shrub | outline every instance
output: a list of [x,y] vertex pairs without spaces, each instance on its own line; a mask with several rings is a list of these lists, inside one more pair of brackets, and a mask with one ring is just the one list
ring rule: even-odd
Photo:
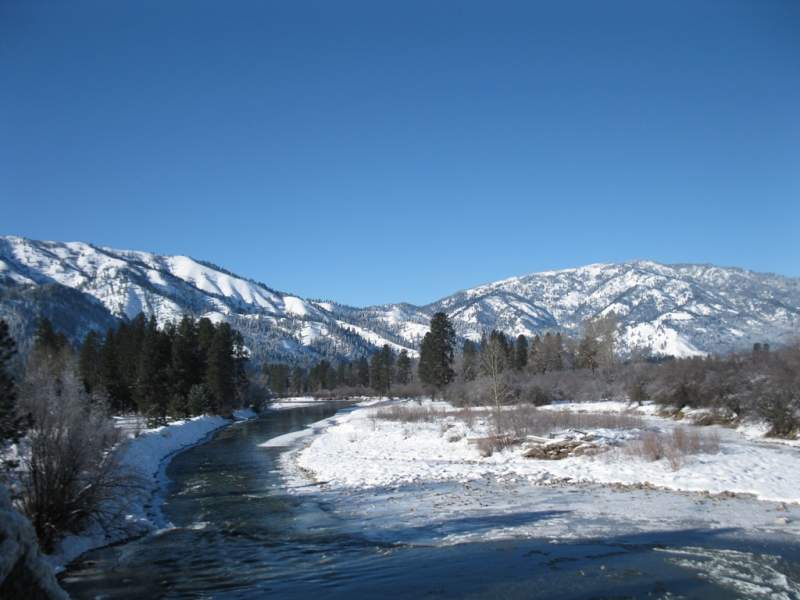
[[431,422],[442,418],[448,414],[444,409],[438,409],[431,406],[420,406],[394,405],[389,407],[378,409],[374,414],[375,418],[380,419],[406,423],[419,422]]
[[686,456],[700,454],[717,454],[720,449],[720,441],[719,434],[715,431],[701,432],[697,430],[680,427],[675,427],[670,433],[651,431],[647,431],[637,440],[628,445],[628,453],[648,461],[658,461],[666,458],[673,470],[678,470],[682,465]]
[[24,453],[18,473],[19,505],[33,525],[45,551],[51,551],[57,537],[65,532],[78,533],[90,520],[108,528],[124,506],[126,495],[141,487],[141,480],[121,467],[113,448],[120,440],[120,433],[107,416],[105,404],[91,400],[70,365],[62,369],[51,364],[37,364],[28,369],[21,399],[22,409],[31,415],[33,425],[27,435],[28,451]]

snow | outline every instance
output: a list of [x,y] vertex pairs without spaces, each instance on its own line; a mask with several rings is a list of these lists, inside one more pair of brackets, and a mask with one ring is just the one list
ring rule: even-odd
[[272,410],[284,410],[301,407],[310,406],[319,403],[330,402],[330,399],[324,398],[318,398],[310,396],[304,396],[302,397],[291,397],[271,402],[267,405],[267,409]]
[[[189,419],[174,421],[165,426],[142,430],[137,434],[142,424],[140,420],[133,417],[118,419],[118,424],[126,433],[129,439],[118,449],[121,465],[130,469],[142,476],[149,486],[148,490],[134,498],[126,507],[126,513],[119,525],[120,531],[111,536],[96,526],[91,526],[80,535],[70,535],[61,540],[55,553],[46,558],[58,570],[86,551],[161,527],[170,526],[152,505],[153,498],[166,482],[165,470],[170,458],[178,452],[199,443],[219,428],[230,425],[232,421],[219,416],[205,415]],[[255,418],[256,414],[250,408],[234,411],[234,420],[239,421]]]
[[620,336],[619,344],[623,347],[632,349],[637,348],[649,349],[656,354],[679,357],[705,356],[706,353],[697,349],[686,339],[676,331],[657,320],[657,322],[640,323],[623,329]]
[[308,310],[304,302],[299,298],[291,296],[285,296],[283,299],[285,309],[287,313],[298,316],[303,317],[308,314]]
[[327,335],[328,329],[323,324],[318,322],[307,321],[302,324],[300,331],[300,343],[307,346],[312,344],[317,340]]
[[[44,559],[40,552],[35,531],[30,521],[15,509],[5,487],[0,483],[0,585],[8,596],[21,597],[24,592],[30,598],[37,597],[59,600],[69,598],[58,585],[51,567]],[[13,573],[15,580],[9,579]]]
[[[524,458],[520,446],[483,458],[469,439],[487,435],[486,423],[479,417],[471,428],[453,416],[429,423],[404,423],[375,418],[374,409],[364,408],[337,416],[316,427],[310,443],[296,456],[296,466],[334,487],[367,488],[433,481],[470,482],[489,476],[501,479],[521,478],[537,485],[555,481],[577,483],[648,485],[666,489],[694,492],[749,494],[761,500],[800,503],[800,471],[797,466],[800,453],[794,448],[752,439],[732,429],[709,427],[702,431],[716,431],[721,439],[720,453],[688,456],[677,471],[664,459],[653,462],[634,456],[617,445],[631,438],[631,432],[589,430],[614,448],[595,456],[575,456],[560,460],[539,460]],[[556,404],[547,410],[584,410],[612,413],[629,409],[624,403]],[[656,417],[653,404],[638,409],[649,428],[667,431],[676,426],[675,421]]]
[[336,323],[344,329],[357,334],[367,341],[376,346],[380,347],[384,345],[389,345],[395,352],[399,352],[403,350],[407,351],[410,357],[417,358],[419,355],[418,351],[400,345],[385,339],[376,333],[361,327],[352,324],[345,321],[337,320]]
[[249,281],[236,277],[206,266],[186,256],[172,256],[165,259],[173,275],[196,286],[200,290],[210,293],[238,299],[248,304],[274,309],[275,296],[260,286]]

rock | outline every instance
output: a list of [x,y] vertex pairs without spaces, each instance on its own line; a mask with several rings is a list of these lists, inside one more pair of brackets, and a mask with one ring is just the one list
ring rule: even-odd
[[41,555],[33,526],[22,514],[15,510],[4,487],[0,484],[0,598],[23,598],[27,600],[67,600],[68,596],[59,586],[55,578],[51,567]]
[[573,456],[581,456],[598,454],[606,449],[598,443],[598,436],[577,430],[570,430],[558,438],[553,439],[530,436],[526,437],[527,445],[523,455],[528,458],[550,460],[558,460]]

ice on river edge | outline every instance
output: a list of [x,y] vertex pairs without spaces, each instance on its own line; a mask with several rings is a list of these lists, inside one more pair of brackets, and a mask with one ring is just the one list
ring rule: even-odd
[[[56,570],[60,571],[68,563],[87,551],[153,530],[163,525],[157,506],[157,495],[166,482],[165,468],[172,456],[178,452],[199,443],[215,431],[233,422],[220,416],[205,415],[183,420],[174,421],[165,426],[126,432],[129,438],[120,449],[122,466],[131,468],[143,476],[148,484],[148,489],[131,501],[115,533],[109,534],[96,525],[90,527],[79,535],[70,535],[61,540],[55,553],[46,557]],[[253,419],[256,415],[250,408],[234,411],[234,422]]]

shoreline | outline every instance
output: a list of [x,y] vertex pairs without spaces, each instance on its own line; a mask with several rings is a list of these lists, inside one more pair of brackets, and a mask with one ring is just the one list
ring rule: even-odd
[[139,436],[130,439],[120,448],[122,465],[139,471],[146,480],[146,489],[132,499],[119,516],[119,527],[111,535],[95,522],[78,535],[68,535],[61,539],[54,554],[43,555],[57,575],[66,570],[68,565],[90,551],[131,541],[158,530],[171,527],[161,511],[165,489],[169,482],[165,472],[172,459],[180,453],[207,442],[222,429],[259,417],[251,408],[234,411],[232,418],[208,415],[187,419],[142,432]]

